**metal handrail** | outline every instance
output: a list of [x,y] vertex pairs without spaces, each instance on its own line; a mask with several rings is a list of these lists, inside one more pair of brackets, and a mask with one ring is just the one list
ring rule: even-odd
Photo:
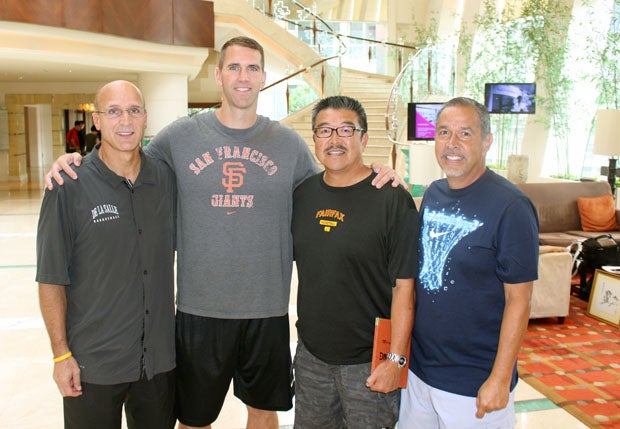
[[[454,96],[454,67],[448,70],[451,77],[447,80],[437,80],[438,72],[433,60],[433,54],[439,52],[440,56],[446,53],[446,49],[434,49],[429,45],[421,49],[412,55],[400,71],[392,85],[385,112],[385,123],[388,140],[393,144],[409,146],[415,143],[401,141],[399,118],[406,116],[400,110],[405,103],[415,100],[423,100],[430,96]],[[400,86],[407,73],[410,77],[407,89],[406,85]],[[426,58],[420,55],[427,53]]]
[[[400,144],[396,135],[392,136],[391,131],[395,133],[398,129],[398,119],[396,113],[398,104],[396,96],[399,91],[400,82],[407,71],[413,64],[413,58],[410,58],[398,74],[391,86],[390,93],[386,107],[385,122],[388,140],[394,144]],[[391,116],[391,123],[390,120],[390,106],[393,99],[395,106],[394,112]]]

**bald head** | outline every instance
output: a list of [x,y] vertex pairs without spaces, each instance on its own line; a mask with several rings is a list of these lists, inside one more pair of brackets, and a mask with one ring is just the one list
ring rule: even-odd
[[101,105],[101,100],[102,96],[106,96],[106,94],[110,93],[114,94],[131,93],[138,96],[140,100],[140,106],[144,108],[144,99],[142,93],[138,87],[132,83],[128,81],[122,80],[116,80],[118,81],[113,81],[106,84],[100,88],[96,95],[94,103],[95,105],[95,109],[99,110],[106,107]]
[[98,92],[95,99],[95,112],[93,112],[93,121],[95,126],[101,133],[101,145],[99,154],[109,160],[112,156],[121,152],[131,152],[137,154],[147,125],[147,113],[144,107],[144,98],[138,87],[129,81],[119,80],[104,85]]

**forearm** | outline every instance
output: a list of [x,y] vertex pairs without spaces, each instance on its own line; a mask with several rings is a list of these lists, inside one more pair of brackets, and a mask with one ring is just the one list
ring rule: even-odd
[[530,313],[530,305],[533,282],[528,283],[505,285],[506,295],[506,303],[503,315],[498,346],[498,350],[490,377],[496,379],[502,383],[510,383],[512,376],[515,363],[526,332]]
[[392,292],[391,315],[391,342],[390,351],[400,355],[405,355],[410,339],[413,324],[414,304],[414,292],[413,279],[397,279],[396,284]]
[[[405,355],[409,344],[413,320],[414,297],[413,282],[412,278],[407,280],[397,280],[392,292],[391,315],[391,327],[390,352],[400,355]],[[384,360],[371,374],[366,383],[367,387],[374,391],[386,393],[394,390],[398,388],[402,370],[395,362],[388,360]]]
[[39,299],[41,311],[50,340],[53,354],[56,357],[61,356],[69,352],[66,331],[66,314],[67,308],[65,287],[61,285],[55,285],[39,283]]

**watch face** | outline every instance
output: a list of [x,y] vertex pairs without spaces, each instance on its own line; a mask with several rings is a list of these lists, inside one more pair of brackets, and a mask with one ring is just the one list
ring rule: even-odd
[[399,368],[401,368],[405,366],[407,362],[407,358],[405,356],[401,356],[391,352],[387,354],[387,359],[397,364]]

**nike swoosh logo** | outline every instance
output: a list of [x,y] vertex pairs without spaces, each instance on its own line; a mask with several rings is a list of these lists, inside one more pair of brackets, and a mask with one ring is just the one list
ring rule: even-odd
[[431,238],[436,238],[445,235],[449,233],[449,231],[441,232],[439,232],[431,231],[429,235],[430,235]]
[[229,215],[233,215],[232,214],[236,213],[236,209],[235,211],[229,211],[225,214]]

